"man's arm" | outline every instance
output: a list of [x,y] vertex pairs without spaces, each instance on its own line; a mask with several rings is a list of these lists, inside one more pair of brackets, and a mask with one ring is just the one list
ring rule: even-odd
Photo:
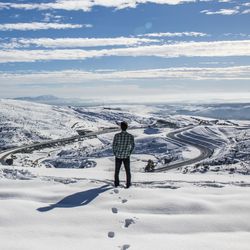
[[113,140],[112,149],[114,154],[114,156],[117,151],[117,135],[115,135]]
[[130,155],[132,153],[135,147],[134,137],[135,136],[131,135],[131,146]]

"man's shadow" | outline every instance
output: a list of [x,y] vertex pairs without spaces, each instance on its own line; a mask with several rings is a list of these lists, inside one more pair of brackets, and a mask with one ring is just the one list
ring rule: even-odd
[[41,212],[46,212],[51,210],[55,208],[69,208],[81,206],[84,206],[88,204],[92,201],[100,194],[108,190],[112,189],[113,188],[109,186],[111,185],[104,185],[98,188],[95,188],[85,191],[80,192],[70,195],[66,197],[54,204],[49,205],[49,206],[38,208],[37,210]]

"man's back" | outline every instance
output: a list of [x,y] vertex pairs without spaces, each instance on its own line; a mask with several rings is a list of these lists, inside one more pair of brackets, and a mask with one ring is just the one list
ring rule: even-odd
[[116,134],[113,141],[113,150],[114,154],[117,158],[124,159],[129,157],[132,152],[134,148],[134,139],[133,135],[130,134],[125,131],[123,131],[121,132]]

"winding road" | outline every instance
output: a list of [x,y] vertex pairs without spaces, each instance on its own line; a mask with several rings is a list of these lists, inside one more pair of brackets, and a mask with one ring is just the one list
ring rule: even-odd
[[89,132],[84,135],[78,135],[66,138],[53,140],[45,141],[47,142],[36,143],[29,145],[21,146],[13,148],[8,150],[2,151],[0,153],[0,162],[2,165],[6,165],[6,159],[9,155],[17,153],[21,153],[27,151],[33,151],[44,148],[48,148],[54,146],[63,145],[84,139],[85,138],[89,138],[97,136],[97,135],[109,133],[119,131],[119,129],[109,128],[96,132]]
[[192,146],[196,148],[200,151],[200,155],[192,159],[185,160],[181,162],[170,164],[166,164],[165,166],[158,168],[155,169],[154,172],[160,172],[165,171],[192,164],[199,162],[208,158],[212,156],[213,152],[213,150],[210,145],[206,145],[208,144],[204,141],[199,141],[194,138],[184,135],[184,131],[185,132],[193,128],[193,125],[192,127],[188,127],[183,129],[171,132],[166,136],[172,140],[182,143]]
[[[206,159],[212,156],[214,149],[220,145],[217,144],[221,142],[219,142],[209,138],[202,138],[202,136],[198,135],[193,132],[189,132],[195,127],[193,126],[188,127],[170,132],[167,136],[170,140],[175,142],[184,144],[192,146],[198,149],[200,152],[199,156],[192,159],[184,160],[180,162],[167,164],[165,166],[155,169],[155,172],[161,172],[180,167],[196,163]],[[96,132],[90,132],[83,135],[78,135],[67,138],[32,144],[18,147],[4,151],[0,152],[0,162],[2,165],[6,165],[6,159],[9,155],[23,152],[28,151],[32,151],[40,149],[54,146],[63,145],[86,138],[94,137],[98,135],[103,134],[119,131],[119,129],[109,128]]]

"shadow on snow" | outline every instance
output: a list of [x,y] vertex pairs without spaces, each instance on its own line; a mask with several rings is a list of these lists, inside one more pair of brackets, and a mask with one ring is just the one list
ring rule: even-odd
[[49,206],[38,208],[37,210],[41,212],[46,212],[51,210],[55,208],[70,208],[87,205],[96,198],[98,197],[98,195],[102,193],[111,189],[110,185],[104,185],[98,188],[95,188],[85,191],[80,192],[70,195],[66,197],[54,204],[49,205]]

